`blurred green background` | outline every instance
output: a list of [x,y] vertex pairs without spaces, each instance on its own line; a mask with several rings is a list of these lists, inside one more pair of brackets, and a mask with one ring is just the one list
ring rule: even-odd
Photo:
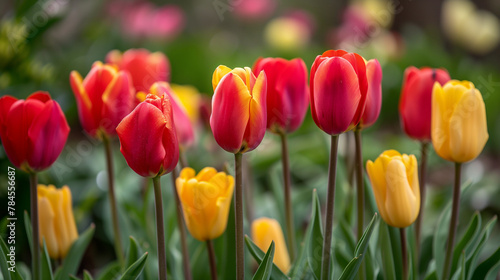
[[[406,137],[401,129],[397,110],[404,70],[410,65],[446,68],[454,79],[471,80],[482,93],[486,106],[490,138],[481,156],[476,160],[465,165],[463,180],[471,180],[473,184],[462,198],[460,230],[475,210],[480,210],[486,217],[500,214],[500,48],[498,43],[500,34],[500,2],[495,0],[448,2],[427,0],[417,1],[366,1],[202,0],[169,1],[166,7],[162,1],[141,2],[133,1],[64,0],[16,1],[7,0],[0,3],[0,94],[24,98],[36,90],[47,90],[62,106],[72,130],[67,145],[54,167],[40,175],[40,183],[51,183],[57,186],[68,185],[72,190],[77,224],[80,233],[92,223],[96,224],[96,234],[81,266],[97,274],[114,258],[109,212],[107,200],[105,164],[102,144],[86,136],[80,127],[75,101],[69,83],[69,72],[75,69],[85,76],[95,60],[103,61],[109,51],[115,49],[144,48],[165,53],[171,62],[171,83],[192,85],[209,98],[213,92],[211,82],[212,72],[220,63],[231,67],[252,65],[258,57],[302,57],[309,68],[317,55],[328,49],[344,48],[361,54],[367,59],[378,58],[383,68],[383,102],[381,114],[376,124],[363,133],[364,160],[374,159],[384,150],[393,148],[405,153],[413,153],[420,157],[420,144]],[[324,206],[328,145],[327,136],[317,128],[308,112],[303,127],[289,137],[294,190],[295,219],[300,239],[309,219],[311,190],[317,188]],[[278,136],[268,134],[257,150],[247,155],[249,177],[245,178],[248,202],[247,217],[270,216],[284,222],[281,204],[280,149]],[[154,224],[151,193],[143,193],[144,185],[140,178],[127,167],[115,141],[114,155],[123,237],[135,235],[147,251]],[[428,176],[429,197],[426,204],[424,233],[431,233],[442,208],[451,198],[453,165],[441,159],[431,151]],[[225,162],[232,162],[231,156],[218,148],[202,118],[197,131],[198,145],[187,151],[188,161],[197,170],[209,165],[221,168]],[[347,134],[341,138],[338,207],[342,212],[348,205],[352,194],[349,157],[353,155],[353,135]],[[165,176],[164,180],[168,233],[173,258],[179,259],[173,201],[170,195],[170,177]],[[16,210],[19,218],[29,206],[27,175],[18,170],[17,175]],[[12,166],[0,148],[0,218],[6,215],[7,166]],[[17,248],[18,259],[29,263],[29,252],[23,226],[18,223]],[[204,262],[203,246],[189,236],[191,252]],[[497,224],[490,244],[500,244],[500,228]],[[149,19],[145,27],[140,24]]]

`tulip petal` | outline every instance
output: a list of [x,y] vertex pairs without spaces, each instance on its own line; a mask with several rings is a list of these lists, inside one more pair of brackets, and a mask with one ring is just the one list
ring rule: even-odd
[[50,257],[54,259],[58,259],[60,257],[59,254],[58,238],[55,231],[54,222],[55,218],[55,214],[49,201],[46,197],[38,197],[38,210],[39,224],[40,242],[42,245],[45,238],[46,247]]
[[121,147],[120,149],[130,167],[138,174],[145,177],[149,177],[157,175],[160,171],[166,152],[162,143],[167,120],[160,109],[153,105],[147,102],[142,102],[128,115],[123,119],[116,129],[120,140]]
[[[287,118],[284,124],[286,132],[290,133],[299,128],[303,121],[309,105],[309,90],[307,84],[307,71],[305,63],[302,59],[297,58],[290,61],[287,65],[283,72],[284,77],[278,82],[277,86],[278,90],[282,92],[283,108],[283,115]],[[269,109],[268,111],[268,119],[269,117]]]
[[93,136],[94,136],[97,131],[98,127],[93,113],[92,106],[92,102],[89,97],[83,85],[83,80],[80,74],[76,71],[72,71],[70,75],[70,83],[75,96],[76,101],[77,105],[80,122],[84,130]]
[[250,109],[249,105],[252,98],[248,89],[240,77],[232,73],[230,73],[222,78],[215,91],[212,101],[212,113],[210,119],[210,124],[215,139],[219,145],[226,151],[235,153],[239,152],[243,142],[243,137],[250,117],[249,114]]
[[101,114],[102,118],[99,126],[109,135],[116,135],[116,127],[126,115],[130,113],[135,103],[135,98],[130,76],[127,72],[121,71],[114,76],[112,81],[108,85],[102,96],[103,105]]
[[316,124],[324,131],[332,136],[344,132],[348,129],[356,114],[361,97],[358,78],[351,64],[345,59],[338,57],[334,57],[328,59],[319,66],[314,81],[315,99],[311,101],[311,107],[314,107],[315,117]]
[[213,177],[218,173],[216,169],[212,167],[205,167],[196,175],[195,179],[200,182],[202,181],[206,181],[206,182],[210,181],[212,177]]
[[385,170],[384,166],[378,158],[375,162],[368,160],[366,167],[367,172],[369,176],[379,212],[383,219],[387,221],[389,217],[385,207],[386,195],[386,183],[384,173],[385,175]]
[[213,74],[212,79],[213,90],[215,91],[217,87],[217,86],[225,75],[229,73],[232,69],[228,67],[223,65],[219,65],[216,69]]
[[245,141],[242,145],[247,147],[242,148],[241,152],[247,152],[252,150],[256,148],[261,142],[265,134],[267,119],[266,99],[267,95],[267,82],[265,74],[263,70],[259,75],[252,90],[252,97],[250,101],[250,106],[249,119],[243,139]]
[[366,74],[368,85],[366,103],[365,109],[362,116],[360,125],[364,128],[371,126],[377,119],[380,113],[382,102],[382,91],[381,87],[382,75],[382,70],[378,60],[374,59],[368,61],[366,65]]
[[4,96],[0,98],[0,137],[2,141],[2,144],[7,155],[12,163],[13,164],[18,167],[20,166],[22,160],[19,156],[15,151],[16,143],[11,141],[7,135],[7,130],[8,126],[11,122],[9,120],[8,115],[12,106],[17,100],[17,99],[11,96]]

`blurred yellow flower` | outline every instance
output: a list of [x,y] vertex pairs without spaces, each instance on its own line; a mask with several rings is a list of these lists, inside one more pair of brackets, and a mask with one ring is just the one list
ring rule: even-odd
[[200,94],[197,89],[193,86],[188,85],[184,85],[170,84],[171,88],[175,94],[179,99],[186,110],[189,117],[192,123],[195,124],[198,122],[201,99]]
[[267,25],[264,32],[265,40],[267,44],[276,49],[282,51],[288,52],[300,50],[304,48],[309,42],[310,38],[310,33],[308,29],[305,25],[294,19],[290,18],[283,17],[274,19]]
[[72,198],[70,189],[66,186],[62,187],[61,189],[57,189],[52,185],[45,186],[40,184],[37,189],[38,197],[40,243],[43,247],[43,240],[45,240],[49,256],[54,259],[61,259],[65,257],[69,249],[78,236],[73,214],[72,205]]
[[217,238],[225,231],[234,187],[234,178],[223,172],[217,172],[217,170],[211,167],[207,167],[203,169],[196,175],[192,168],[186,167],[181,171],[180,175],[176,180],[176,185],[183,208],[183,212],[187,227],[193,237],[201,241],[211,240]]
[[443,28],[446,34],[451,40],[472,52],[478,54],[484,54],[489,52],[495,48],[500,41],[500,21],[492,12],[484,10],[478,10],[472,1],[466,0],[448,0],[443,3],[442,12],[442,22]]
[[431,131],[432,143],[437,154],[444,159],[449,161],[463,163],[474,159],[481,153],[488,139],[487,123],[486,118],[485,105],[480,92],[475,88],[473,83],[466,81],[451,80],[442,87],[439,83],[435,84],[433,89]]
[[264,217],[254,220],[252,223],[251,229],[252,233],[252,239],[257,246],[266,253],[273,240],[275,243],[275,252],[273,261],[283,273],[287,274],[290,268],[290,260],[289,255],[284,237],[281,226],[277,220],[269,218]]
[[380,214],[386,223],[393,227],[404,228],[412,224],[418,216],[420,208],[420,196],[418,176],[418,167],[416,157],[412,155],[401,154],[393,149],[385,151],[373,162],[369,160],[366,167]]

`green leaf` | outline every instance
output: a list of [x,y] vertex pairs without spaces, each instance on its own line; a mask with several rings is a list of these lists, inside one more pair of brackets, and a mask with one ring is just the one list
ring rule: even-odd
[[235,218],[234,205],[234,201],[232,198],[228,217],[226,229],[225,233],[223,235],[224,249],[222,255],[224,261],[221,264],[219,273],[221,276],[221,280],[228,280],[233,279],[236,274],[236,251],[235,226]]
[[432,245],[433,240],[433,236],[431,235],[427,235],[423,240],[422,244],[421,242],[419,261],[418,263],[419,267],[419,274],[424,275],[427,270],[429,265],[432,260],[433,256],[432,257],[433,243]]
[[134,279],[134,280],[138,278],[142,272],[146,263],[148,255],[148,252],[146,252],[135,262],[130,266],[129,266],[120,279],[123,280],[130,280]]
[[93,280],[93,278],[91,274],[86,270],[84,270],[83,273],[83,280]]
[[345,280],[347,279],[352,280],[356,275],[366,252],[369,244],[370,238],[377,221],[378,221],[378,216],[376,212],[372,219],[356,246],[355,251],[355,256],[344,270],[340,276],[339,280]]
[[[33,252],[32,232],[31,221],[29,215],[27,211],[25,211],[24,214],[24,221],[26,233],[30,249],[30,252]],[[31,253],[31,255],[33,259],[33,255]]]
[[394,227],[388,226],[388,230],[390,238],[389,239],[391,243],[394,266],[397,280],[403,278],[402,263],[402,258],[401,245],[400,234],[399,229]]
[[353,254],[355,249],[356,243],[356,241],[353,234],[351,229],[346,221],[342,219],[339,224],[340,233],[342,234],[342,240],[345,241],[347,246],[350,250],[349,254]]
[[408,263],[409,271],[409,279],[413,279],[414,280],[418,279],[418,255],[416,243],[416,236],[415,231],[413,226],[409,226],[406,231],[408,243],[409,257],[409,265]]
[[455,271],[455,272],[452,277],[451,280],[465,280],[466,273],[465,272],[465,251],[462,251],[462,254],[460,254],[459,265],[456,269],[457,270],[452,270],[452,272]]
[[79,278],[73,275],[69,275],[69,279],[72,280],[81,280]]
[[6,245],[2,237],[0,237],[1,242],[0,251],[1,255],[0,256],[0,271],[1,271],[4,278],[4,280],[11,280],[11,273],[8,269],[7,259],[6,257],[8,253],[9,250],[8,250]]
[[445,257],[447,239],[449,230],[449,226],[451,213],[450,208],[451,210],[451,202],[445,206],[439,219],[438,220],[437,227],[434,234],[433,247],[433,254],[435,262],[436,269],[436,273],[440,278],[443,273]]
[[56,274],[55,279],[60,280],[66,279],[70,274],[76,274],[77,270],[79,266],[84,253],[94,234],[95,226],[92,224],[72,245],[69,250],[64,260],[62,265]]
[[54,280],[52,272],[51,262],[47,249],[45,239],[43,242],[43,247],[41,257],[41,274],[42,278],[40,279],[47,279]]
[[490,279],[492,280],[496,278],[496,273],[500,268],[500,248],[498,248],[491,256],[484,261],[476,268],[472,277],[472,279]]
[[129,236],[129,249],[127,254],[127,258],[125,267],[129,267],[139,258],[140,250],[139,246],[137,243],[137,242],[133,236]]
[[477,258],[480,252],[484,246],[496,222],[497,218],[495,215],[485,226],[482,232],[481,233],[480,238],[471,257],[466,261],[466,268],[467,277],[466,279],[470,280],[475,269]]
[[378,245],[379,243],[378,250],[380,251],[381,255],[382,268],[384,279],[389,280],[396,280],[396,277],[394,265],[394,260],[392,252],[392,247],[388,230],[388,226],[385,222],[381,222],[379,226],[379,240]]
[[116,261],[107,265],[100,273],[100,274],[97,278],[97,280],[102,280],[115,279],[119,276],[121,271],[121,267],[119,263]]
[[[265,253],[256,245],[253,242],[249,237],[245,235],[245,241],[246,245],[249,250],[249,251],[258,264],[260,265],[265,255]],[[280,279],[286,280],[291,279],[288,277],[273,263],[273,267],[271,277],[271,279],[276,280],[282,280]]]
[[275,247],[274,241],[272,241],[270,246],[267,252],[257,270],[252,279],[257,280],[268,280],[271,276],[273,268],[273,262]]
[[469,245],[473,243],[480,231],[481,227],[481,217],[477,211],[471,219],[471,220],[464,235],[455,247],[454,249],[452,267],[451,271],[456,271],[459,260],[463,252]]
[[313,273],[315,279],[320,279],[321,277],[322,254],[323,250],[323,232],[321,220],[321,214],[320,203],[317,195],[317,191],[313,190],[312,212],[309,226],[307,230],[309,239],[305,241],[307,248],[307,260],[309,267]]

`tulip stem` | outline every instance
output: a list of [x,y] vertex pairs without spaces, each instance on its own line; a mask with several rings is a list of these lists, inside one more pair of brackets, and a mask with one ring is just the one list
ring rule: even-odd
[[154,176],[153,180],[155,200],[156,220],[157,238],[158,261],[159,271],[159,280],[167,280],[167,268],[165,248],[165,235],[164,231],[163,210],[162,198],[160,177],[159,175],[155,177]]
[[400,228],[401,251],[402,255],[403,271],[403,278],[404,280],[408,279],[408,261],[407,244],[407,240],[406,235],[405,228]]
[[362,157],[361,136],[361,130],[357,128],[354,132],[355,138],[355,145],[356,149],[355,158],[356,173],[357,199],[357,240],[359,241],[363,233],[364,217],[364,195],[363,172],[363,161]]
[[290,254],[290,258],[293,263],[295,256],[295,236],[293,214],[291,196],[291,182],[289,164],[288,146],[286,134],[284,133],[280,133],[281,140],[282,144],[282,163],[283,167],[284,187],[285,216],[286,217],[287,235],[288,247]]
[[443,276],[442,279],[448,279],[450,271],[453,252],[454,242],[457,227],[459,210],[460,191],[461,183],[461,170],[462,164],[457,162],[455,165],[455,182],[453,191],[453,195],[452,210],[448,237],[446,253],[445,264],[443,272]]
[[38,207],[38,201],[37,188],[38,182],[37,177],[37,173],[33,172],[29,174],[30,180],[30,190],[31,216],[32,236],[33,250],[32,254],[33,278],[35,280],[40,280],[40,247],[39,230]]
[[210,265],[211,277],[212,280],[217,280],[217,274],[216,261],[214,249],[212,239],[211,241],[210,239],[206,241],[207,245],[207,250],[208,252]]
[[114,235],[114,245],[117,258],[120,264],[122,269],[125,269],[125,261],[122,246],[118,216],[116,200],[114,188],[114,173],[113,164],[112,151],[110,141],[107,136],[103,136],[103,143],[105,148],[107,168],[108,178],[108,193],[109,197],[112,220]]
[[421,149],[421,154],[420,177],[420,196],[421,198],[420,211],[416,221],[416,226],[415,230],[417,259],[420,252],[421,229],[423,218],[426,194],[426,186],[425,188],[426,178],[427,156],[429,142],[422,142]]
[[321,279],[324,280],[330,279],[329,275],[330,273],[330,266],[331,244],[333,225],[334,199],[336,178],[337,160],[338,141],[339,135],[331,135],[331,148],[329,161],[328,184],[327,198],[326,221],[325,234],[324,238],[323,247],[322,261],[321,272]]
[[182,256],[183,260],[183,266],[184,276],[186,280],[192,279],[190,268],[189,254],[188,252],[185,227],[184,226],[182,205],[180,201],[176,185],[177,171],[174,167],[171,174],[173,191],[176,205],[177,223],[179,231],[181,243]]
[[245,272],[244,263],[244,246],[243,223],[243,197],[242,174],[242,153],[236,153],[235,156],[235,201],[234,205],[235,209],[235,224],[236,246],[236,260],[237,280],[241,280],[244,279]]

